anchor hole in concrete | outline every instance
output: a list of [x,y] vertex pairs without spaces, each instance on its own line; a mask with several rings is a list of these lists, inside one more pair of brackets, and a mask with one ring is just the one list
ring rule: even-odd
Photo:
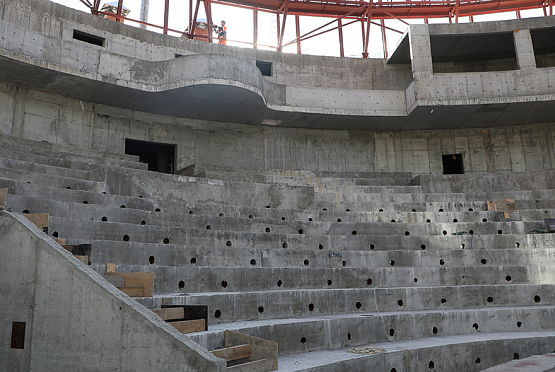
[[227,281],[222,281],[221,284],[222,287],[225,288],[229,285],[228,284]]
[[309,218],[308,221],[311,222],[314,220],[311,218]]
[[394,219],[393,219],[389,222],[394,223],[397,221]]
[[342,266],[345,267],[346,267],[347,263],[346,261],[342,261]]
[[251,259],[250,264],[250,265],[255,266],[256,264],[256,260],[255,259]]
[[320,243],[318,247],[321,251],[323,249],[323,245],[321,244]]
[[443,266],[445,262],[444,261],[443,259],[440,259],[439,263],[441,263],[439,264]]
[[347,337],[349,341],[353,338],[352,337],[351,333],[349,333],[348,332]]
[[141,195],[137,196],[140,198],[145,198]]
[[507,275],[505,279],[507,280],[505,281],[511,281],[512,280],[511,276]]
[[314,304],[310,303],[308,306],[309,311],[311,311],[311,313],[314,309]]
[[483,217],[482,222],[487,222],[487,220],[488,219],[484,218]]
[[121,205],[120,208],[124,209],[127,207],[125,205]]
[[265,230],[265,232],[269,233],[271,231],[269,227],[266,227]]
[[206,230],[210,230],[211,228],[210,224],[209,226],[208,224],[206,227]]
[[417,283],[418,279],[416,278],[414,278],[413,281],[415,283]]
[[445,211],[441,208],[440,207],[439,212],[443,212]]
[[522,322],[518,321],[517,323],[517,327],[520,328],[522,326]]
[[535,297],[534,295],[534,302],[538,303],[542,301],[541,300],[540,296],[536,295]]
[[467,210],[472,212],[473,210],[473,208],[470,208]]
[[410,232],[409,231],[405,231],[405,236],[409,236],[410,234]]
[[357,231],[355,230],[353,230],[352,233],[352,235],[357,235]]
[[219,217],[224,217],[224,214],[223,213],[219,213]]
[[416,209],[412,209],[412,212],[416,212]]
[[220,318],[221,316],[221,312],[220,310],[216,310],[215,313],[215,318]]
[[264,307],[263,306],[259,306],[258,309],[259,313],[263,313],[264,311]]
[[497,231],[498,234],[502,234],[503,233],[501,229]]
[[369,278],[367,280],[367,285],[372,285],[372,280],[373,279]]
[[141,223],[141,225],[146,225],[147,224],[146,220],[142,220]]
[[226,244],[226,246],[231,247],[232,246],[232,242],[231,241],[227,241]]
[[398,300],[397,304],[399,304],[397,305],[402,307],[404,303],[403,302],[402,300]]
[[346,209],[346,212],[350,212],[350,209]]
[[103,192],[101,193],[106,195],[108,193],[105,192]]
[[283,220],[285,220],[287,219],[283,216],[282,215],[281,220],[285,221]]
[[395,265],[395,261],[394,260],[390,260],[389,262],[391,266],[394,266]]
[[185,284],[184,281],[180,280],[182,281],[179,281],[178,285],[179,289],[184,289]]
[[283,286],[282,285],[282,281],[280,280],[278,280],[277,285],[279,287]]
[[30,213],[29,210],[23,210],[22,213],[25,214],[29,214]]
[[434,326],[432,329],[432,332],[434,335],[438,333],[438,328]]
[[546,210],[543,211],[545,212],[543,213],[548,214],[548,211]]
[[190,263],[192,264],[196,264],[197,260],[194,256],[193,258],[190,259]]
[[471,229],[469,232],[470,235],[473,235],[474,233],[473,229],[472,231]]
[[194,215],[194,213],[191,209],[188,213],[192,215],[193,213]]
[[517,360],[518,359],[520,358],[518,353],[514,353],[513,355],[513,359]]
[[129,235],[124,235],[123,237],[123,241],[128,242],[130,239]]
[[491,296],[487,298],[487,302],[490,303],[492,303],[494,301],[493,296],[492,298]]
[[374,244],[370,244],[370,248],[372,251],[375,247],[375,245]]
[[86,201],[83,201],[83,204],[88,204],[88,201],[84,200]]
[[393,329],[389,329],[389,336],[392,337],[394,336],[395,330]]
[[268,205],[265,207],[268,209],[271,207]]
[[167,238],[164,238],[163,243],[165,244],[169,244],[170,242],[169,238],[165,237]]
[[[71,187],[69,186],[67,186],[66,189],[71,189]],[[29,181],[28,183],[30,183]]]
[[471,326],[476,330],[480,329],[479,328],[479,325],[476,323],[475,323]]
[[303,336],[300,340],[301,343],[305,344],[307,341],[308,340],[304,337]]
[[101,219],[102,222],[107,222],[107,217],[105,216],[104,215]]
[[283,248],[287,248],[288,246],[288,244],[287,243],[283,243],[282,246]]
[[340,219],[337,219],[338,224],[339,223],[343,221],[339,218]]
[[155,211],[156,212],[161,212],[161,209],[160,208],[156,208]]
[[475,364],[479,364],[481,361],[482,360],[478,357],[476,357],[475,362]]
[[426,245],[424,244],[422,244],[421,247],[422,250],[425,250],[426,249]]
[[487,262],[487,261],[484,257],[482,260],[481,258],[481,263],[485,265]]
[[392,368],[390,372],[397,372],[396,368]]
[[252,219],[253,217],[253,215],[249,215],[248,218]]
[[303,229],[299,229],[298,232],[299,234],[303,234],[304,233]]
[[442,298],[441,301],[442,304],[446,303],[446,299],[444,298]]
[[465,249],[465,244],[463,243],[461,243],[460,247],[461,249]]
[[361,302],[356,302],[356,305],[355,305],[357,309],[360,309],[362,306]]
[[327,211],[327,208],[323,208],[323,211]]
[[516,247],[519,248],[520,247],[520,243],[518,242],[516,242]]
[[428,365],[429,370],[430,369],[433,369],[434,367],[434,362],[432,361],[430,361]]
[[431,223],[431,221],[432,220],[428,219],[427,218],[426,223]]
[[151,265],[155,263],[155,258],[154,256],[150,256],[149,258],[149,262]]
[[379,212],[383,212],[383,209],[379,209]]
[[305,259],[303,263],[304,263],[305,266],[308,266],[309,264],[309,260],[307,259]]
[[458,219],[453,219],[453,223],[458,223]]
[[447,235],[447,231],[446,230],[442,230],[444,231],[442,232],[444,236]]

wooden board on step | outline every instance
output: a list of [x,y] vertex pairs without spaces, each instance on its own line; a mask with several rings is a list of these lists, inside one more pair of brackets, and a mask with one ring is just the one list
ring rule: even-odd
[[34,224],[46,234],[48,234],[49,214],[47,213],[38,213],[34,214],[23,214],[26,218]]
[[[106,263],[106,272],[104,276],[106,278],[110,276],[122,277],[124,281],[124,285],[120,287],[116,285],[114,286],[131,297],[153,297],[153,283],[154,273],[150,272],[132,272],[120,273],[116,272],[116,265],[112,263]],[[111,278],[106,280],[110,281]]]
[[228,363],[227,371],[240,372],[266,372],[278,369],[278,344],[274,342],[255,337],[242,334],[237,332],[225,330],[225,348],[211,351],[216,356],[226,359]]
[[[91,265],[92,248],[92,244],[84,244],[70,245],[64,244],[62,247],[71,253],[77,258],[87,265]],[[65,239],[57,239],[61,240],[65,241]]]
[[487,203],[488,211],[507,210],[515,210],[515,203],[514,199],[504,199],[500,200],[488,200]]

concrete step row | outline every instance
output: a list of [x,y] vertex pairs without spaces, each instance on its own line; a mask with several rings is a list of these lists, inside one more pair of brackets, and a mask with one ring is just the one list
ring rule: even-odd
[[[178,293],[184,294],[249,292],[267,290],[271,291],[312,290],[337,290],[379,288],[407,288],[407,291],[423,287],[464,286],[477,286],[495,284],[503,285],[518,284],[551,284],[555,269],[552,258],[547,265],[515,265],[444,267],[432,267],[390,268],[386,267],[362,268],[283,267],[279,268],[258,267],[256,259],[251,259],[252,267],[199,267],[191,263],[184,266],[134,265],[116,265],[118,272],[154,272],[154,295]],[[96,264],[93,252],[93,269],[103,274],[106,265]],[[405,301],[402,295],[397,301]],[[397,309],[404,309],[403,305]],[[456,303],[449,306],[458,306]]]
[[389,246],[390,250],[346,251],[335,251],[327,249],[239,249],[233,245],[222,247],[187,246],[171,244],[136,243],[90,240],[79,240],[74,243],[93,243],[93,262],[101,265],[114,262],[124,265],[190,266],[201,267],[241,267],[246,268],[259,267],[282,268],[345,268],[349,270],[356,268],[368,268],[389,267],[394,268],[478,266],[533,265],[551,265],[555,260],[555,247],[547,248],[537,248],[527,247],[485,250],[487,249],[419,250],[395,250]]
[[[428,338],[441,342],[447,337],[458,335],[466,335],[475,340],[481,336],[498,332],[513,332],[521,336],[540,331],[550,331],[555,334],[555,328],[552,321],[555,311],[554,306],[540,306],[534,307],[521,306],[512,308],[489,307],[462,310],[452,309],[417,311],[380,312],[372,311],[361,314],[346,314],[326,316],[315,316],[308,319],[302,318],[267,320],[214,324],[209,325],[209,330],[188,335],[191,339],[208,350],[220,348],[224,341],[224,333],[226,329],[276,342],[280,345],[279,352],[280,357],[302,353],[335,350],[371,345],[377,343],[390,342],[386,347],[389,351],[397,349],[397,343]],[[521,349],[515,349],[519,356],[523,357]],[[352,358],[358,354],[349,354]]]
[[[87,170],[82,168],[85,164],[94,165],[92,164],[101,165],[114,166],[147,170],[148,164],[139,162],[139,157],[134,155],[107,153],[97,151],[89,149],[84,149],[54,144],[42,141],[36,141],[8,136],[0,134],[0,146],[4,151],[8,151],[12,153],[21,160],[25,160],[45,164],[54,165],[78,169]],[[45,163],[43,163],[44,158],[51,158]],[[33,157],[32,155],[42,157],[43,159]],[[29,155],[28,159],[23,154]]]
[[433,309],[465,309],[495,307],[538,306],[555,305],[555,295],[552,284],[505,284],[501,285],[481,285],[426,287],[331,289],[315,289],[267,290],[243,292],[221,292],[181,293],[158,295],[138,301],[151,308],[160,307],[163,297],[174,304],[193,305],[204,305],[209,307],[209,324],[262,319],[283,319],[324,315],[356,313],[360,315],[378,310],[383,311],[421,311]]

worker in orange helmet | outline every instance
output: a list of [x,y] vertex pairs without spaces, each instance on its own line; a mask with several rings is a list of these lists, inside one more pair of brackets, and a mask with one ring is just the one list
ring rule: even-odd
[[226,38],[227,30],[225,24],[226,24],[225,20],[222,20],[220,26],[214,26],[214,33],[215,31],[218,35],[219,44],[221,44],[225,45],[226,43]]

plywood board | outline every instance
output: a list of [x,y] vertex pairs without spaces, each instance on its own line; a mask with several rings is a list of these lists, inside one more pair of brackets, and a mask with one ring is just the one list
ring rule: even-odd
[[0,188],[0,210],[5,209],[7,201],[8,189],[6,188]]
[[[153,279],[154,273],[147,273],[141,272],[127,273],[109,272],[107,271],[106,275],[120,276],[124,278],[125,287],[138,287],[143,289],[140,297],[153,297]],[[109,265],[107,264],[107,270]]]
[[191,320],[183,321],[171,322],[167,323],[171,325],[174,327],[179,331],[182,333],[190,333],[204,331],[205,329],[205,323],[204,319],[199,319],[195,320]]
[[56,242],[60,245],[65,246],[63,245],[67,245],[67,239],[59,238],[55,240],[57,241]]
[[251,356],[251,344],[246,344],[244,345],[240,345],[227,348],[210,351],[210,352],[217,357],[222,358],[228,361],[236,360],[246,358]]
[[182,320],[188,320],[205,319],[205,330],[208,330],[208,305],[176,305],[166,304],[162,303],[162,308],[174,308],[178,307],[184,309],[184,315]]
[[75,257],[85,264],[86,265],[90,265],[89,258],[88,256],[78,255],[74,255],[74,257]]
[[48,234],[49,213],[38,213],[36,214],[23,214],[26,218],[34,224],[40,229],[44,232]]
[[487,203],[488,209],[489,211],[506,210],[514,210],[516,209],[514,199],[503,199],[501,200],[488,200]]
[[119,276],[109,275],[104,275],[104,278],[111,284],[118,288],[124,287],[124,278]]
[[113,273],[117,272],[116,271],[116,264],[114,263],[106,263],[106,274]]
[[131,297],[145,297],[144,294],[144,289],[141,287],[119,287],[118,289],[122,291],[124,293]]
[[266,372],[270,371],[275,370],[274,365],[272,358],[268,358],[255,361],[237,365],[227,368],[227,372]]
[[176,308],[171,308],[153,309],[152,311],[164,320],[168,320],[183,319],[184,317],[184,309],[181,307],[174,307]]
[[277,370],[278,368],[278,344],[274,342],[228,330],[225,330],[225,347],[229,347],[247,344],[251,344],[251,354],[250,361],[256,361],[262,359],[271,358],[274,364],[273,368]]

